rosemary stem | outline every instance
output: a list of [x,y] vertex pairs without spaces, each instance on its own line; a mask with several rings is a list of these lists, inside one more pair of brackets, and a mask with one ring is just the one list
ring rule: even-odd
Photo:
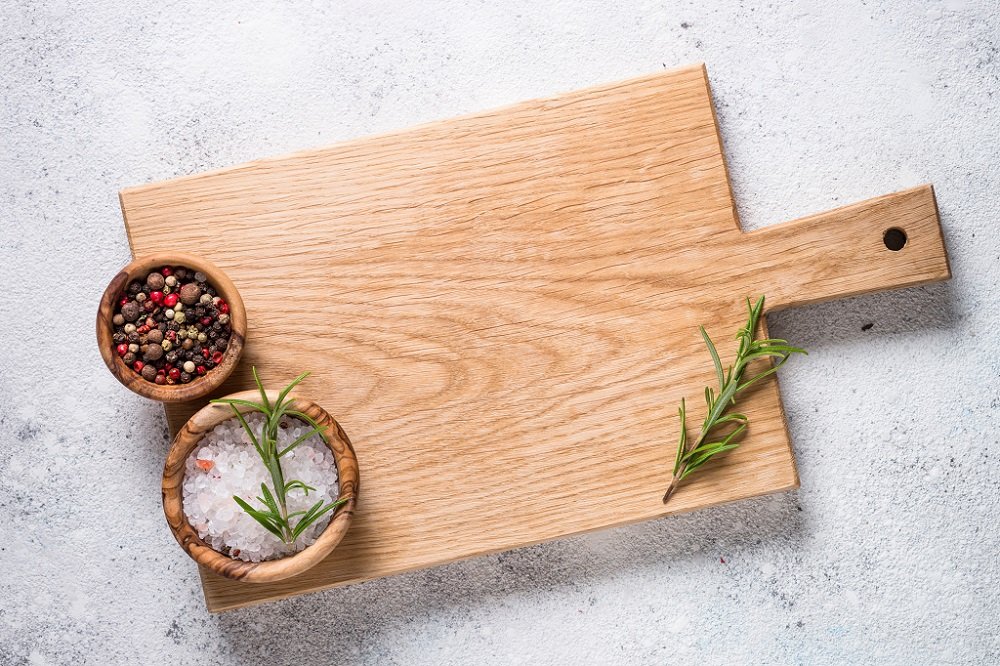
[[[687,468],[687,463],[682,463],[673,476],[663,497],[662,501],[665,505],[674,493],[680,482]],[[703,429],[699,437],[693,444],[686,447],[685,452],[696,449],[703,443],[706,438],[708,433]]]
[[292,543],[291,528],[288,522],[288,515],[286,497],[284,490],[285,486],[282,469],[279,464],[274,464],[272,472],[272,481],[274,485],[274,491],[282,519],[283,534],[283,540],[288,544]]
[[287,544],[292,544],[292,536],[291,527],[288,522],[288,514],[283,471],[277,455],[277,424],[274,424],[273,431],[269,424],[266,420],[262,430],[262,435],[269,447],[269,458],[267,466],[270,472],[273,486],[273,494],[278,505],[281,521],[282,540]]

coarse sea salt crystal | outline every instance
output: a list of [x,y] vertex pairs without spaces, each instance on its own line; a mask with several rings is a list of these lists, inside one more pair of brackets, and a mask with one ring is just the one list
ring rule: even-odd
[[[190,523],[211,547],[246,561],[260,561],[279,558],[298,551],[315,542],[330,521],[330,512],[307,529],[291,546],[287,546],[241,509],[232,498],[235,494],[255,507],[263,507],[256,498],[261,494],[261,482],[273,490],[270,476],[242,427],[235,419],[229,419],[206,434],[187,460],[183,488],[183,508]],[[287,510],[291,513],[307,510],[321,499],[325,504],[335,500],[339,494],[337,471],[332,454],[319,435],[314,435],[281,458],[282,471],[287,480],[298,480],[317,489],[306,494],[300,489],[292,489],[286,496]],[[288,427],[278,429],[278,449],[282,449],[310,430],[303,421],[289,417],[284,419]],[[255,434],[260,432],[264,422],[261,414],[251,414],[245,418]],[[214,463],[207,470],[197,464],[198,459]]]

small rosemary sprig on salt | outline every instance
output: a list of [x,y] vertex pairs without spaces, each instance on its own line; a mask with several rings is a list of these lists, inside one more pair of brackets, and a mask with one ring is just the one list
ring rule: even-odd
[[[212,400],[213,403],[229,405],[250,439],[271,477],[273,487],[261,483],[261,495],[256,498],[265,508],[257,509],[238,496],[232,496],[236,503],[249,515],[284,543],[290,545],[309,527],[330,511],[347,502],[349,498],[339,499],[325,505],[323,501],[319,501],[308,510],[289,513],[286,504],[287,492],[297,488],[306,494],[316,489],[299,480],[285,481],[280,460],[285,455],[314,435],[318,435],[325,442],[324,428],[307,414],[291,409],[291,403],[286,399],[290,391],[310,374],[302,373],[280,392],[275,402],[271,404],[254,366],[252,373],[261,396],[261,402],[229,398]],[[282,418],[287,415],[303,420],[312,426],[312,430],[295,439],[290,445],[278,450],[278,430]],[[237,406],[247,407],[265,416],[260,433],[254,433]]]
[[[755,340],[755,333],[763,308],[765,300],[762,295],[755,305],[747,299],[749,315],[747,323],[736,335],[739,346],[734,364],[724,370],[716,348],[703,326],[699,328],[713,361],[718,381],[718,395],[712,387],[705,388],[705,398],[707,405],[707,414],[698,437],[689,444],[687,433],[685,401],[682,397],[679,413],[681,424],[680,438],[676,454],[672,480],[663,497],[663,503],[667,503],[681,481],[715,456],[738,446],[737,440],[750,424],[747,415],[728,411],[735,405],[737,396],[743,391],[762,379],[774,373],[795,353],[807,354],[805,350],[788,344],[787,340],[775,339]],[[776,358],[773,366],[747,380],[743,379],[744,371],[751,362],[761,358]],[[735,423],[735,428],[725,435],[718,432],[721,427]]]

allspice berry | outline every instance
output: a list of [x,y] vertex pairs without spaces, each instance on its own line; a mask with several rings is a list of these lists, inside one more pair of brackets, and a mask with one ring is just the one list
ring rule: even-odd
[[147,336],[147,342],[152,344],[159,345],[163,340],[163,332],[157,328],[150,331]]
[[194,283],[187,283],[180,288],[179,295],[181,302],[186,305],[193,305],[198,302],[201,296],[201,289]]
[[[147,344],[144,350],[143,358],[145,362],[150,363],[159,360],[164,354],[163,348],[158,344]],[[154,372],[155,374],[155,367]]]
[[126,321],[133,322],[139,317],[140,311],[139,305],[134,301],[130,301],[121,306],[121,313]]
[[165,284],[164,276],[160,273],[155,271],[148,274],[146,280],[146,284],[150,289],[152,291],[161,291]]
[[147,381],[155,381],[156,376],[157,372],[156,368],[152,365],[145,365],[142,369],[141,374],[143,378]]

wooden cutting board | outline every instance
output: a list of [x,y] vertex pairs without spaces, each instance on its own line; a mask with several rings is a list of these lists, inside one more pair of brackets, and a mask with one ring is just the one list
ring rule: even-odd
[[[734,355],[732,337],[745,319],[744,297],[766,294],[770,310],[950,277],[932,190],[925,186],[745,234],[738,227],[704,67],[694,66],[316,150],[124,190],[120,199],[133,252],[177,250],[201,253],[227,271],[245,300],[250,328],[244,362],[221,392],[250,388],[249,367],[256,364],[270,385],[280,386],[305,369],[314,373],[301,390],[337,417],[355,444],[361,471],[360,503],[350,533],[330,557],[311,571],[281,583],[254,585],[202,574],[208,608],[217,611],[283,597],[796,487],[797,477],[776,382],[764,383],[743,405],[752,425],[742,447],[706,467],[663,506],[678,430],[677,405],[686,396],[692,424],[702,419],[701,396],[715,375],[696,326],[706,324],[726,362]],[[889,228],[902,228],[908,239],[901,252],[888,250],[882,237]],[[166,407],[171,430],[175,431],[199,405]]]

